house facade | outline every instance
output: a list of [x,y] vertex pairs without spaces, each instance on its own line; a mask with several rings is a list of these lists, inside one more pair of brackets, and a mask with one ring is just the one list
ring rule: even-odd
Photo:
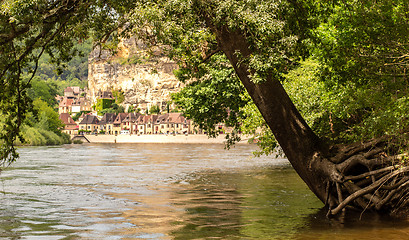
[[130,134],[137,134],[138,131],[137,124],[138,119],[141,114],[137,113],[128,113],[127,117],[123,120],[123,126],[122,130],[129,130],[130,132]]
[[128,114],[129,113],[119,113],[116,117],[115,121],[113,123],[113,134],[116,135],[121,133],[121,129],[122,131],[124,126],[123,120],[124,121]]
[[78,134],[78,131],[79,127],[74,121],[71,117],[69,113],[63,113],[61,114],[60,114],[59,118],[62,122],[64,124],[64,128],[62,129],[62,133],[63,132],[70,135],[74,135]]
[[84,131],[88,132],[97,133],[98,131],[98,125],[99,121],[97,117],[93,115],[85,115],[81,122],[79,124],[79,131],[83,130]]
[[101,120],[98,124],[98,132],[105,132],[105,134],[109,134],[109,135],[113,134],[113,125],[116,118],[116,114],[114,113],[105,113]]

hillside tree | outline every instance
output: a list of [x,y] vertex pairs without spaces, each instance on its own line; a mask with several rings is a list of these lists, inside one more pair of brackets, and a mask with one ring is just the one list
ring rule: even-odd
[[[324,1],[296,0],[280,1],[230,0],[118,1],[22,1],[4,1],[1,6],[0,52],[2,60],[0,64],[0,84],[5,87],[1,89],[0,112],[4,117],[0,124],[4,126],[0,134],[2,142],[1,158],[7,161],[13,160],[16,156],[13,144],[29,102],[25,94],[30,82],[23,82],[21,75],[26,72],[34,76],[37,58],[46,50],[57,63],[69,58],[73,39],[85,37],[92,26],[96,39],[113,40],[118,28],[124,33],[133,28],[135,34],[151,46],[161,45],[170,57],[181,65],[176,74],[179,79],[190,83],[191,92],[176,98],[183,99],[201,98],[208,106],[193,104],[200,109],[196,115],[194,105],[187,114],[210,123],[225,119],[233,126],[239,127],[238,120],[251,117],[249,104],[254,104],[271,132],[295,170],[317,197],[329,207],[328,215],[336,215],[348,207],[363,210],[369,209],[396,215],[406,215],[408,207],[409,166],[405,165],[407,117],[402,117],[407,109],[406,86],[408,2],[404,1]],[[298,83],[297,70],[307,69],[308,58],[319,62],[318,72],[311,81],[322,91],[329,108],[325,113],[317,114],[311,129],[294,104],[283,85],[287,82],[290,88]],[[304,108],[313,111],[319,103]],[[365,135],[368,126],[376,130]],[[373,103],[370,99],[381,100]],[[211,101],[204,100],[208,95]],[[219,97],[226,96],[228,101]],[[299,107],[306,105],[298,102]]]

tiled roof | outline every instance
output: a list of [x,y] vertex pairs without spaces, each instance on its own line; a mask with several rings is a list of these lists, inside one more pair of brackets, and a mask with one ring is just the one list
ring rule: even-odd
[[93,115],[85,115],[84,118],[79,124],[97,124],[99,121],[97,117]]
[[114,122],[116,118],[116,114],[114,113],[105,113],[103,117],[99,123],[98,123],[99,125],[110,124],[114,123]]
[[59,104],[59,107],[71,106],[74,100],[75,99],[69,99],[65,97],[64,98]]
[[114,124],[118,124],[122,123],[125,118],[127,117],[128,113],[119,113],[116,118],[114,122]]
[[181,113],[169,113],[169,122],[174,123],[182,123],[184,122],[184,118]]
[[75,121],[72,119],[69,113],[61,113],[59,117],[60,120],[66,125],[76,125]]
[[65,92],[73,92],[73,89],[71,87],[67,87],[64,91]]
[[133,113],[128,113],[128,114],[124,120],[122,121],[127,122],[137,122],[138,119],[140,114],[138,112],[137,114]]

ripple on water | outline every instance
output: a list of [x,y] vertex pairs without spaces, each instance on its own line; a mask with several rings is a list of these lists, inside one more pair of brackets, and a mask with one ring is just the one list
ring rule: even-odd
[[0,198],[0,237],[28,239],[189,239],[333,239],[343,239],[350,237],[357,239],[382,239],[376,237],[390,235],[397,239],[408,239],[409,227],[396,224],[390,226],[371,228],[362,227],[350,228],[346,223],[343,230],[339,230],[327,222],[316,220],[323,218],[318,213],[322,205],[311,193],[291,168],[286,159],[254,158],[251,153],[255,148],[249,145],[241,145],[226,152],[223,145],[141,144],[83,144],[54,147],[31,147],[19,149],[21,157],[12,167],[2,172],[2,184],[1,189],[4,194]]

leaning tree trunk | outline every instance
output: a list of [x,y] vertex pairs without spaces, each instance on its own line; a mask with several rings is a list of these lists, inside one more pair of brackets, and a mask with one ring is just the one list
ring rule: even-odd
[[233,31],[224,26],[214,26],[209,18],[205,18],[207,24],[216,36],[219,47],[225,54],[234,67],[237,74],[285,153],[288,159],[296,171],[318,198],[329,207],[328,215],[336,215],[348,207],[360,210],[374,210],[380,212],[384,212],[395,215],[405,215],[408,207],[408,200],[409,168],[398,163],[396,157],[392,157],[386,154],[390,150],[387,137],[378,139],[364,143],[353,144],[348,146],[328,146],[318,138],[306,123],[294,105],[278,79],[269,78],[261,83],[255,83],[250,80],[251,69],[238,56],[238,51],[244,59],[252,54],[245,35],[238,31]]

